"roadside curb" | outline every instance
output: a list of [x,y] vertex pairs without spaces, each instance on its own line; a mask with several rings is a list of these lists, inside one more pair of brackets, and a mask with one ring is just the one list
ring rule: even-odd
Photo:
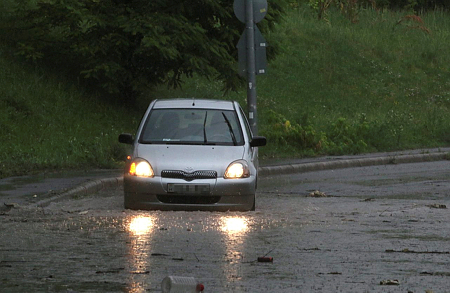
[[262,176],[299,173],[335,169],[381,165],[396,164],[410,163],[425,162],[443,160],[449,160],[449,155],[445,152],[440,152],[436,153],[419,154],[409,155],[388,156],[368,158],[361,158],[337,160],[332,160],[324,162],[301,163],[295,164],[289,164],[278,166],[268,166],[259,168],[259,174]]
[[97,192],[107,188],[116,188],[122,186],[123,182],[123,177],[121,176],[119,177],[107,178],[95,180],[89,182],[78,186],[63,193],[50,198],[45,199],[33,204],[38,207],[43,207],[47,206],[51,203],[64,199],[71,196],[82,196]]
[[[391,155],[376,157],[345,159],[332,159],[325,161],[291,164],[286,164],[275,166],[265,166],[258,168],[259,176],[265,176],[287,174],[301,173],[326,170],[337,169],[382,165],[427,162],[443,160],[449,160],[450,156],[448,152],[436,152],[432,153],[405,155]],[[97,192],[107,188],[117,188],[123,186],[123,176],[118,177],[108,178],[91,181],[85,184],[76,187],[56,196],[31,204],[38,207],[43,207],[47,206],[51,203],[64,199],[71,196],[82,196]]]

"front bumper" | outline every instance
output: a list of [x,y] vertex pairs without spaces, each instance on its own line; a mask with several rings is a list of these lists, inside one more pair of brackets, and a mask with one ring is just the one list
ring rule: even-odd
[[[188,181],[182,179],[162,178],[160,177],[148,178],[137,177],[124,174],[124,198],[125,208],[133,209],[154,210],[203,210],[226,211],[230,210],[243,211],[250,210],[254,204],[255,196],[256,176],[251,176],[247,178],[235,179],[226,179],[222,178],[210,179],[199,179]],[[173,188],[175,186],[180,188]]]

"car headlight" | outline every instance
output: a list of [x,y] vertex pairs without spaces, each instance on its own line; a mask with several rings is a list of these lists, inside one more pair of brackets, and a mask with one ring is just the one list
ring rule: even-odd
[[224,175],[224,178],[227,179],[246,178],[250,176],[250,173],[247,162],[243,160],[239,160],[239,161],[232,162],[227,168]]
[[152,168],[150,164],[147,161],[143,160],[139,160],[132,162],[129,169],[129,174],[134,176],[143,177],[154,177],[154,173]]

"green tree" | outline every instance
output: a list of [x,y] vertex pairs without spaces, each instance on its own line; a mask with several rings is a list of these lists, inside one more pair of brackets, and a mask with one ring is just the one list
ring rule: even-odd
[[[144,88],[166,83],[171,86],[179,86],[183,76],[190,77],[194,74],[224,81],[224,90],[234,90],[243,83],[236,71],[237,50],[235,46],[245,26],[236,19],[233,10],[233,0],[48,0],[40,0],[34,1],[22,0],[17,2],[14,17],[10,19],[9,38],[17,47],[17,53],[35,61],[39,61],[70,73],[81,74],[87,81],[123,98],[132,99]],[[280,21],[286,6],[286,0],[270,1],[267,17],[260,25],[260,29],[264,32],[272,29],[275,22]],[[274,56],[275,45],[268,57]]]

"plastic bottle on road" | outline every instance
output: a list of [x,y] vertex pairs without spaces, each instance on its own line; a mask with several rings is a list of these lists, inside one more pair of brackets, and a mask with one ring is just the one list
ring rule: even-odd
[[199,283],[194,277],[169,276],[168,276],[163,279],[161,285],[163,293],[192,293],[203,292],[204,288],[203,284]]

